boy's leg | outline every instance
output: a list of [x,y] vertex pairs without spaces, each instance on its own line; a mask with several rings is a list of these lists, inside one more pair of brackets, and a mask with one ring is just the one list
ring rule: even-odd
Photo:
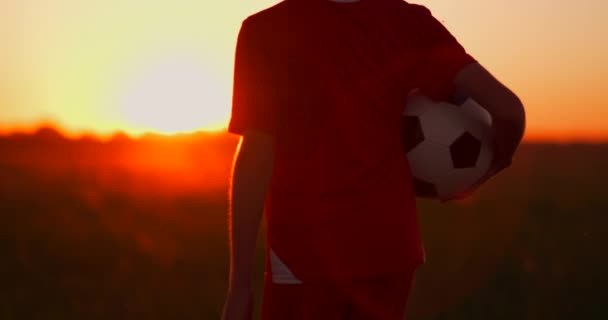
[[411,287],[414,272],[402,273],[355,280],[353,294],[349,313],[348,320],[403,320],[405,309]]
[[350,289],[340,285],[331,285],[327,283],[280,284],[271,283],[271,277],[267,277],[265,281],[264,295],[262,305],[262,320],[343,320],[345,318],[350,300]]

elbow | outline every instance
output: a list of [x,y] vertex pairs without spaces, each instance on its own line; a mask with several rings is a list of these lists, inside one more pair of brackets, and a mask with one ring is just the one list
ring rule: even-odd
[[524,105],[520,98],[515,95],[514,96],[513,108],[514,110],[515,116],[515,120],[523,125],[525,125],[526,119],[526,114]]
[[493,120],[493,129],[499,131],[498,134],[514,144],[519,144],[523,139],[525,133],[526,123],[526,114],[524,105],[520,99],[516,95],[511,93],[509,96],[502,99],[502,105],[498,110],[502,111],[494,115]]
[[512,120],[515,127],[519,128],[520,134],[522,138],[525,131],[526,125],[526,113],[524,105],[520,98],[515,95],[510,109],[512,110]]
[[525,124],[525,109],[523,103],[519,97],[515,94],[513,92],[509,92],[507,96],[502,99],[504,104],[500,110],[502,110],[501,117],[506,120],[516,123],[520,123]]
[[242,173],[240,177],[253,181],[264,182],[269,181],[274,168],[274,150],[272,137],[264,134],[252,133],[246,133],[240,142],[235,159],[234,167],[235,175],[236,177],[236,170]]
[[511,127],[519,129],[516,131],[521,131],[521,136],[525,130],[526,124],[526,113],[524,105],[520,98],[512,92],[508,92],[510,93],[502,99],[502,105],[496,109],[501,111],[494,115],[494,120],[505,123],[509,123]]

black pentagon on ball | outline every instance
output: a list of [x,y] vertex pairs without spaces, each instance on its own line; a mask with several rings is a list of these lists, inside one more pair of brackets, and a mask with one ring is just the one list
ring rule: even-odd
[[413,178],[413,185],[415,193],[417,197],[428,198],[437,198],[438,196],[438,192],[434,184],[429,183],[416,178]]
[[418,116],[402,116],[402,132],[403,148],[406,153],[410,151],[424,140],[424,135],[420,121]]
[[481,141],[472,135],[468,132],[465,132],[457,139],[450,146],[450,150],[452,161],[454,168],[470,168],[475,166],[480,153],[481,147]]

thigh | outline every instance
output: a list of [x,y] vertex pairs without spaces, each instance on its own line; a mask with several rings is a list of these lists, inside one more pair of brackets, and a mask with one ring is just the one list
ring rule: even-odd
[[265,283],[262,306],[262,320],[341,320],[345,319],[349,301],[348,288],[341,285],[325,283],[281,284],[275,284],[267,278]]
[[414,272],[409,272],[356,280],[349,312],[348,320],[403,320],[405,309],[411,286]]

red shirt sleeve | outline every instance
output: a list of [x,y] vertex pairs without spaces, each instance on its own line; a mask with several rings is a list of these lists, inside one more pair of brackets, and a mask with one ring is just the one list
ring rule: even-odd
[[421,63],[419,67],[417,87],[426,95],[437,100],[447,100],[454,91],[454,87],[452,81],[457,72],[467,65],[477,61],[471,56],[465,50],[450,32],[431,14],[430,10],[422,6],[416,6],[418,26],[420,31]]
[[276,86],[274,85],[272,67],[268,60],[269,47],[265,44],[263,34],[260,29],[255,29],[249,18],[242,23],[237,40],[235,58],[231,116],[228,127],[229,132],[242,135],[245,130],[253,130],[273,134],[275,130],[277,103]]

